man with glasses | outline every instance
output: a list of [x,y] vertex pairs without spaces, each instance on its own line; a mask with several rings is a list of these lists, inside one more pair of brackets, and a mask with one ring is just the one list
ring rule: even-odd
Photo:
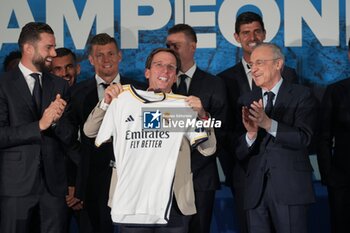
[[[99,101],[103,99],[106,87],[113,83],[120,83],[125,84],[134,82],[136,86],[141,85],[119,74],[119,63],[122,58],[122,54],[117,44],[116,40],[105,33],[95,35],[90,41],[88,50],[89,60],[95,71],[95,75],[90,79],[79,83],[72,88],[72,119],[76,128],[80,133],[80,140],[76,142],[76,146],[71,150],[78,150],[82,158],[80,171],[83,178],[81,190],[83,190],[82,198],[84,206],[88,213],[93,230],[93,232],[101,232],[106,233],[113,232],[113,226],[110,214],[110,208],[107,206],[110,182],[114,158],[112,144],[108,143],[97,149],[94,144],[94,139],[89,138],[84,134],[83,129],[84,123],[91,111]],[[77,140],[79,135],[76,135]]]
[[244,209],[246,210],[248,227],[249,232],[253,233],[257,232],[261,233],[280,232],[307,233],[308,206],[315,201],[312,180],[312,169],[308,155],[308,149],[315,127],[317,102],[308,88],[295,84],[291,84],[281,78],[281,73],[284,63],[284,57],[279,47],[269,43],[263,43],[256,46],[251,55],[250,65],[253,79],[258,88],[240,97],[238,103],[240,107],[237,114],[243,123],[240,136],[236,144],[235,153],[238,159],[246,162],[244,202]]
[[[120,233],[188,233],[189,223],[192,217],[196,212],[196,207],[192,180],[191,163],[191,150],[189,141],[185,138],[183,138],[176,164],[174,181],[173,182],[173,193],[174,197],[170,213],[169,221],[167,225],[158,227],[152,226],[148,227],[144,226],[120,226]],[[177,53],[172,50],[165,48],[160,48],[152,51],[148,57],[146,63],[145,76],[149,82],[149,86],[148,90],[161,91],[167,93],[171,93],[173,84],[176,82],[177,74],[181,67],[181,63]],[[87,136],[95,138],[100,127],[102,120],[105,115],[106,109],[101,108],[99,103],[91,113],[84,126],[84,131]],[[203,156],[207,156],[211,155],[215,152],[216,144],[215,134],[211,128],[207,141],[202,143],[197,148]],[[197,112],[199,117],[204,117],[206,113],[199,98],[194,96],[189,96],[185,100],[192,109]],[[117,97],[124,90],[120,84],[116,84],[108,87],[105,93],[105,97],[102,103],[106,99],[110,100]],[[114,192],[115,186],[112,181],[111,187],[111,191]],[[178,96],[176,98],[180,99],[182,97]],[[154,206],[149,207],[154,209]]]
[[[228,122],[229,131],[233,132],[235,128],[235,112],[237,108],[237,101],[240,96],[256,88],[256,86],[252,78],[251,68],[249,65],[251,54],[255,46],[263,42],[266,37],[266,33],[263,20],[261,16],[253,12],[244,12],[237,17],[235,24],[235,30],[234,37],[237,42],[241,44],[242,50],[242,59],[235,65],[218,74],[218,76],[224,80],[227,91],[228,99],[228,119],[232,119]],[[240,161],[235,160],[234,152],[230,147],[230,142],[227,146],[227,151],[230,151],[230,155],[225,157],[221,157],[221,162],[226,178],[226,184],[230,186],[235,200],[236,211],[241,233],[247,233],[246,219],[243,207],[245,167],[244,161],[238,162]],[[294,69],[284,66],[282,73],[283,79],[292,83],[296,83],[298,79],[297,75]]]

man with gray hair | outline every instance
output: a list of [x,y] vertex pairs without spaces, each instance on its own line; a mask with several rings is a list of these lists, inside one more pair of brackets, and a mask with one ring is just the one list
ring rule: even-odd
[[255,83],[259,88],[240,97],[238,102],[241,107],[238,113],[243,123],[236,146],[235,152],[238,159],[247,161],[245,185],[244,207],[247,212],[248,231],[252,233],[261,232],[265,233],[276,232],[307,233],[307,212],[309,204],[313,203],[315,199],[312,182],[312,169],[308,155],[308,148],[314,131],[316,119],[316,101],[308,88],[296,84],[292,84],[282,79],[281,74],[284,64],[284,57],[279,47],[271,43],[262,43],[253,50],[249,64],[252,70],[252,76]]

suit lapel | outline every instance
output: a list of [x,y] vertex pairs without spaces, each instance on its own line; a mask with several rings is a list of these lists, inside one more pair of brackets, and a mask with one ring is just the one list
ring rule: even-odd
[[238,68],[240,75],[239,74],[239,79],[238,79],[240,83],[242,92],[243,93],[241,94],[246,93],[251,91],[248,80],[247,74],[245,73],[245,69],[244,69],[242,61],[239,64]]
[[284,112],[285,112],[286,106],[290,106],[289,104],[290,102],[293,98],[291,92],[291,88],[287,81],[283,81],[281,86],[278,92],[277,98],[274,105],[272,112],[272,117],[281,117]]
[[37,116],[36,110],[33,102],[33,98],[31,94],[27,83],[21,71],[20,71],[18,67],[13,78],[14,86],[14,87],[17,91],[19,97],[20,96],[29,108],[33,114],[33,115]]
[[200,93],[202,89],[202,83],[200,79],[202,78],[200,77],[204,75],[202,71],[197,67],[195,72],[190,83],[188,94],[189,95],[193,95],[198,96],[198,93]]
[[86,82],[86,90],[87,94],[85,99],[84,108],[84,117],[87,117],[95,106],[99,100],[98,97],[97,86],[95,78],[91,79],[87,84]]

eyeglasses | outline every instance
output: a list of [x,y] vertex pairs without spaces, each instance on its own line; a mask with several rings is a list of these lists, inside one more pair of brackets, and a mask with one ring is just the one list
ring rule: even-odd
[[161,69],[165,68],[169,71],[174,72],[172,71],[176,71],[177,68],[178,67],[172,64],[164,64],[160,62],[152,62],[152,64],[155,68],[160,70]]
[[251,69],[254,65],[255,66],[260,67],[264,65],[266,65],[264,64],[268,61],[274,61],[282,58],[275,58],[273,59],[265,59],[261,60],[263,59],[256,60],[255,62],[251,62],[247,64],[250,66]]

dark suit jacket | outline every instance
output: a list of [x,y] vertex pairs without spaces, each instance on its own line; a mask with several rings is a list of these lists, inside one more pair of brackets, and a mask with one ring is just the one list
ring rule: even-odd
[[[114,160],[113,148],[112,143],[106,143],[98,148],[95,145],[95,138],[89,138],[84,134],[83,129],[84,124],[87,118],[98,102],[98,95],[95,77],[92,78],[77,84],[72,87],[72,115],[71,113],[73,124],[80,133],[80,142],[76,141],[75,145],[71,149],[69,153],[74,153],[79,150],[82,159],[78,168],[77,182],[76,186],[77,192],[76,196],[85,199],[92,200],[102,196],[108,199],[108,194],[112,169],[110,165],[111,160]],[[130,79],[121,76],[120,84],[133,84],[137,87],[140,88],[144,85]]]
[[[317,116],[315,109],[316,102],[309,89],[299,85],[289,83],[284,81],[281,86],[272,112],[271,118],[278,122],[278,126],[276,138],[267,133],[264,129],[259,129],[257,138],[251,147],[248,147],[245,137],[246,131],[242,129],[242,134],[239,139],[236,148],[236,155],[239,160],[248,159],[245,183],[245,209],[253,208],[257,205],[262,193],[265,173],[269,170],[271,182],[278,202],[283,204],[290,205],[311,203],[315,200],[312,183],[312,168],[309,160],[307,147],[311,140],[315,127],[314,123]],[[262,98],[262,93],[261,89],[257,89],[239,98],[239,106],[250,106],[251,103]],[[241,117],[241,109],[236,115]]]
[[[227,96],[228,100],[228,119],[230,119],[227,123],[227,127],[229,131],[227,133],[228,137],[225,141],[225,145],[226,151],[230,152],[230,155],[220,159],[220,161],[226,176],[226,183],[233,184],[236,188],[244,186],[244,169],[245,165],[244,162],[239,163],[232,154],[234,154],[234,150],[232,150],[231,138],[236,136],[233,132],[236,126],[237,119],[235,119],[236,114],[237,110],[237,102],[239,97],[246,93],[251,91],[246,73],[241,61],[233,66],[218,74],[219,77],[223,79],[226,87]],[[285,66],[283,70],[282,75],[283,79],[289,82],[294,83],[298,83],[298,77],[294,69],[287,66]]]
[[[67,192],[67,183],[64,156],[65,158],[64,147],[72,143],[74,134],[73,129],[66,116],[69,109],[69,104],[66,108],[66,111],[56,125],[44,131],[40,132],[38,120],[41,118],[36,111],[29,88],[22,73],[18,67],[14,71],[6,73],[0,78],[0,183],[0,195],[7,196],[23,196],[31,193],[38,184],[39,165],[44,167],[46,183],[50,192],[54,195],[64,197]],[[60,94],[65,100],[69,101],[68,90],[68,83],[62,79],[47,73],[43,73],[42,80],[42,109],[45,110],[49,105],[56,98],[56,94]]]
[[[227,105],[225,89],[224,85],[221,79],[201,70],[198,66],[192,78],[189,88],[188,95],[192,95],[200,98],[203,106],[206,111],[210,113],[210,116],[225,123],[227,111]],[[202,156],[198,150],[194,150],[191,155],[191,167],[193,174],[194,187],[195,191],[201,191],[214,190],[218,188],[220,183],[218,173],[216,161],[216,156],[211,156],[208,157]],[[216,155],[220,155],[220,141],[222,141],[224,132],[220,129],[215,129],[216,136],[218,140],[217,150]],[[176,87],[172,90],[176,93]]]
[[[321,112],[320,139],[317,152],[319,165],[322,181],[325,184],[334,187],[350,186],[350,154],[349,150],[350,128],[350,103],[350,78],[349,78],[333,84],[327,87],[321,106]],[[333,139],[334,141],[334,150],[333,147]]]

